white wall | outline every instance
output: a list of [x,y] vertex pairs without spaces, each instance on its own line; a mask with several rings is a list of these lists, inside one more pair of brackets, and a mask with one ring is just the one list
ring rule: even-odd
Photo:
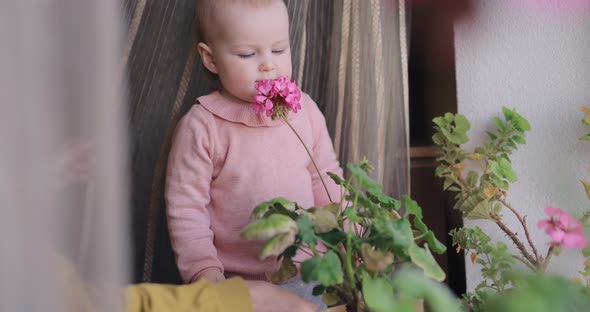
[[[518,182],[510,189],[509,197],[514,206],[524,215],[528,215],[529,227],[535,243],[545,252],[548,238],[544,233],[536,228],[537,221],[544,217],[543,209],[550,205],[561,208],[577,216],[590,207],[580,183],[580,179],[590,180],[590,174],[584,170],[590,166],[590,144],[585,144],[577,139],[588,132],[581,123],[582,113],[577,109],[582,105],[590,106],[590,12],[582,7],[567,11],[536,6],[516,5],[514,0],[474,0],[474,13],[469,17],[455,23],[455,38],[458,111],[468,117],[472,125],[469,135],[472,140],[469,146],[480,144],[485,137],[484,131],[494,128],[490,118],[501,114],[501,106],[515,108],[530,121],[532,129],[527,138],[527,144],[513,155],[513,167],[518,175]],[[549,270],[573,277],[583,266],[583,259],[579,252],[566,252],[552,261]],[[480,281],[479,267],[474,267],[466,258],[468,289],[475,287]],[[506,240],[494,224],[483,228],[491,230],[495,240]],[[516,228],[517,222],[506,209],[505,214],[512,228]],[[465,224],[470,226],[476,224],[469,221]]]

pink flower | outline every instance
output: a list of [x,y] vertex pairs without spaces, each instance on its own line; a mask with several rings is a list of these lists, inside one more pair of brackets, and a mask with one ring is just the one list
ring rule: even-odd
[[273,106],[272,98],[276,95],[273,87],[273,83],[269,80],[262,80],[258,81],[255,87],[259,93],[254,97],[255,103],[253,104],[253,108],[257,114],[261,114],[265,112],[270,117],[272,113]]
[[256,87],[258,93],[254,98],[253,108],[258,115],[264,113],[274,119],[285,114],[289,110],[297,113],[301,108],[300,99],[301,101],[301,93],[294,81],[289,81],[287,77],[283,76],[274,80],[261,80],[257,82]]
[[581,250],[585,248],[587,244],[587,239],[586,239],[583,226],[580,221],[570,216],[559,208],[547,207],[544,212],[551,218],[539,221],[537,225],[540,229],[545,228],[545,232],[549,235],[554,243],[559,245],[563,244],[567,248],[577,248]]

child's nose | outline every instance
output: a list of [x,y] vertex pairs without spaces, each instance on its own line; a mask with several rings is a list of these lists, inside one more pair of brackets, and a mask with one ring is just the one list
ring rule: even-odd
[[271,71],[275,69],[275,65],[274,64],[269,58],[265,58],[260,64],[259,69],[262,72],[266,72]]

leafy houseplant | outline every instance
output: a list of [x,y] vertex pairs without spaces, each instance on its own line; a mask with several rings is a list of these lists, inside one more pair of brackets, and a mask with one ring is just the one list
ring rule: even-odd
[[[581,250],[588,246],[582,223],[587,222],[590,212],[579,219],[575,219],[560,209],[549,207],[545,209],[550,219],[540,221],[537,226],[545,231],[552,239],[545,253],[541,253],[531,240],[526,217],[521,215],[517,209],[510,204],[507,197],[510,184],[516,182],[517,177],[512,167],[510,156],[517,148],[519,144],[525,144],[525,133],[531,129],[529,122],[515,111],[503,108],[504,119],[493,118],[497,130],[487,133],[489,139],[469,153],[460,147],[468,141],[467,132],[470,128],[470,122],[462,115],[448,113],[433,120],[436,132],[433,136],[433,141],[442,149],[442,155],[437,159],[439,165],[436,169],[436,175],[444,179],[444,189],[456,193],[454,208],[462,212],[464,218],[487,220],[496,224],[520,253],[511,255],[505,242],[492,243],[490,238],[480,227],[470,228],[463,227],[452,231],[453,243],[457,245],[457,252],[462,249],[469,253],[471,261],[480,265],[484,281],[477,286],[474,293],[468,293],[464,298],[468,308],[475,311],[517,307],[519,293],[524,297],[537,297],[537,304],[550,297],[545,294],[546,288],[553,283],[564,285],[564,289],[579,289],[568,294],[580,294],[576,301],[590,303],[590,292],[576,286],[568,285],[569,281],[558,277],[538,277],[513,273],[515,262],[521,262],[535,274],[544,274],[553,255],[558,255],[563,248],[577,248]],[[502,214],[506,209],[518,219],[524,235],[518,236],[516,231],[507,225]],[[586,268],[581,273],[586,279],[587,286],[590,286],[590,260],[586,260]],[[582,108],[587,115],[583,123],[590,126],[590,109]],[[501,301],[509,302],[515,296],[514,306],[503,305]],[[590,185],[582,180],[589,198],[590,198]],[[590,133],[580,139],[590,140]],[[587,257],[590,249],[583,251]]]
[[[446,276],[431,254],[431,250],[439,254],[445,252],[445,246],[438,241],[422,220],[422,211],[416,202],[405,195],[401,201],[390,197],[382,192],[382,186],[368,176],[372,168],[366,160],[356,164],[347,164],[351,176],[345,180],[333,173],[327,173],[342,190],[342,197],[323,207],[300,207],[297,203],[284,198],[277,198],[261,203],[252,212],[253,222],[241,232],[243,238],[268,240],[260,255],[261,260],[272,255],[282,258],[281,270],[270,277],[276,281],[286,280],[298,273],[292,259],[298,249],[304,250],[311,257],[300,264],[300,273],[304,282],[319,282],[313,291],[313,295],[321,295],[326,304],[344,303],[349,311],[414,311],[417,301],[423,299],[436,311],[447,311],[456,310],[457,306],[449,291],[434,281],[442,281]],[[283,77],[273,81],[262,81],[257,84],[258,95],[255,99],[254,110],[275,118],[282,118],[298,137],[297,132],[288,121],[285,114],[299,110],[300,92],[294,84]],[[413,268],[417,270],[402,270],[397,268]]]

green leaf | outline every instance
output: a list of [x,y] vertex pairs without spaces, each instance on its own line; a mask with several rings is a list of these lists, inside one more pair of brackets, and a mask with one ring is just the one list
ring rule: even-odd
[[336,229],[326,233],[317,234],[317,237],[322,241],[331,245],[336,246],[340,243],[344,241],[346,238],[346,233],[340,230],[340,229]]
[[444,137],[441,133],[437,132],[432,137],[432,139],[435,144],[440,146],[444,144]]
[[337,217],[339,206],[335,204],[331,204],[326,206],[309,209],[308,211],[311,212],[309,215],[314,225],[314,231],[317,233],[325,233],[330,231],[339,227],[339,225],[337,221]]
[[347,216],[347,217],[350,222],[359,223],[362,221],[362,218],[357,215],[357,210],[353,207],[348,207],[344,212],[345,216]]
[[581,137],[580,136],[580,140],[585,140],[590,141],[590,133],[585,135]]
[[323,294],[326,289],[327,288],[321,285],[318,285],[313,288],[312,293],[313,296],[318,296],[322,294]]
[[393,283],[396,285],[404,285],[399,287],[400,297],[408,297],[418,299],[423,299],[427,307],[426,311],[439,312],[457,312],[461,311],[459,302],[448,288],[426,277],[418,272],[408,270],[404,270],[395,276]]
[[245,239],[258,239],[262,240],[271,238],[279,234],[287,233],[291,233],[295,234],[297,231],[297,224],[290,218],[284,215],[278,214],[274,214],[265,219],[261,219],[249,225],[241,232],[240,236]]
[[339,258],[333,251],[329,250],[323,257],[315,256],[301,263],[301,275],[304,282],[317,281],[323,286],[327,287],[342,283],[343,281],[343,274],[341,268],[341,263]]
[[[369,210],[375,212],[373,213],[378,213],[384,209],[380,207],[370,199],[363,193],[355,193],[355,194],[348,197],[350,201],[354,202],[356,200],[357,205],[359,209],[359,212],[363,212]],[[362,208],[366,208],[367,209],[362,209]]]
[[453,186],[454,181],[452,179],[448,178],[444,179],[444,181],[443,190],[447,190],[452,184]]
[[351,172],[352,176],[353,176],[360,187],[365,188],[370,191],[379,192],[381,191],[382,187],[381,185],[368,176],[366,172],[362,169],[360,165],[356,164],[348,163],[347,167]]
[[363,271],[362,288],[363,297],[367,305],[372,311],[379,312],[389,312],[395,310],[396,304],[392,285],[384,278],[377,278],[373,279],[369,274]]
[[475,161],[481,161],[484,157],[484,155],[479,153],[469,153],[471,154],[467,154],[466,157],[467,159]]
[[509,139],[507,141],[507,145],[514,149],[517,149],[518,148],[515,142],[513,141],[515,140]]
[[511,164],[509,160],[505,158],[501,158],[497,161],[491,161],[489,162],[491,170],[498,179],[502,180],[506,180],[511,183],[516,182],[517,178],[512,168]]
[[450,132],[444,129],[442,129],[442,133],[446,136],[449,141],[454,144],[459,145],[467,143],[469,141],[468,137],[465,132]]
[[436,117],[431,121],[435,124],[441,128],[447,127],[445,126],[450,122],[448,122],[442,117]]
[[374,222],[374,226],[378,233],[386,237],[386,239],[383,243],[389,246],[382,246],[383,249],[387,249],[392,248],[396,254],[403,253],[405,254],[407,249],[410,244],[413,244],[413,235],[410,223],[406,218],[395,220],[390,220],[376,219]]
[[455,114],[455,127],[456,131],[465,133],[466,132],[470,129],[471,126],[468,120],[465,116],[461,114],[457,114],[456,116]]
[[305,215],[301,215],[299,219],[297,220],[296,225],[298,229],[298,234],[302,241],[310,246],[315,246],[317,243],[317,238],[314,231],[314,225],[312,221]]
[[278,234],[265,243],[260,254],[259,259],[263,260],[270,256],[278,256],[290,246],[294,243],[295,239],[295,235],[292,231],[288,233]]
[[445,121],[449,123],[453,122],[453,121],[455,117],[455,115],[449,112],[445,113],[444,117]]
[[587,312],[590,305],[590,292],[588,287],[575,283],[563,277],[559,276],[530,274],[522,277],[518,284],[514,289],[501,295],[492,296],[483,307],[483,311],[496,312],[511,312],[524,311],[547,312],[561,311],[578,312]]
[[334,305],[341,301],[340,300],[340,299],[335,293],[331,292],[324,292],[321,299],[323,303],[327,305],[328,306]]
[[473,171],[469,171],[468,175],[467,176],[467,184],[472,188],[476,186],[477,182],[479,177],[477,172]]
[[285,258],[281,260],[281,265],[279,271],[271,272],[268,277],[270,281],[274,284],[280,284],[285,282],[298,275],[298,269],[290,258]]
[[416,201],[412,199],[407,195],[403,195],[402,198],[403,204],[406,210],[406,214],[409,214],[414,215],[420,218],[422,218],[423,217],[421,208]]
[[289,247],[281,254],[286,258],[293,258],[296,254],[296,253],[299,248],[299,246],[297,245],[293,245]]
[[587,198],[590,200],[590,183],[589,183],[585,181],[579,181],[583,184]]
[[[282,197],[278,197],[268,201],[264,202],[260,204],[255,207],[252,213],[252,217],[255,219],[259,219],[263,217],[266,213],[274,208],[279,209],[281,208],[287,211],[294,212],[296,208],[296,204]],[[288,216],[297,216],[293,213],[293,214]]]
[[439,241],[431,230],[430,230],[423,234],[424,235],[422,239],[426,242],[428,243],[428,245],[432,247],[432,251],[433,251],[438,254],[442,254],[447,251],[446,250],[446,246]]
[[341,178],[341,177],[336,174],[331,172],[327,172],[328,176],[330,176],[330,177],[335,183],[336,184],[341,186],[345,186],[346,185],[346,181]]
[[381,207],[382,207],[386,209],[393,209],[397,210],[401,207],[401,203],[400,201],[393,198],[380,192],[373,192],[369,191],[367,193],[370,199],[374,202],[381,205]]
[[465,218],[468,219],[474,220],[481,219],[490,219],[490,214],[493,210],[493,207],[492,202],[486,199],[487,200],[482,200],[475,205],[469,212],[465,214]]
[[494,133],[487,131],[486,132],[487,134],[491,140],[495,140],[497,139],[497,135],[494,134]]
[[[413,223],[414,227],[418,230],[421,235],[429,232],[428,228],[421,218],[423,218],[422,211],[421,207],[417,203],[414,199],[413,201],[408,195],[404,195],[402,199],[404,203],[404,207],[406,207],[406,216],[410,215],[414,215]],[[432,239],[436,240],[433,234]]]
[[444,165],[440,165],[436,167],[435,172],[435,176],[440,177],[441,177],[446,173],[449,171],[447,169],[448,167]]
[[523,133],[532,129],[528,121],[523,117],[519,114],[517,113],[515,109],[511,110],[505,107],[502,108],[506,120],[511,122],[518,131],[522,133]]
[[409,247],[409,254],[413,263],[417,266],[423,269],[425,275],[430,277],[438,281],[443,281],[446,277],[444,272],[438,264],[432,255],[429,249],[427,244],[424,244],[424,249],[415,244],[411,244]]
[[517,143],[520,144],[525,144],[526,142],[526,141],[522,136],[516,135],[511,138]]
[[492,119],[495,124],[500,131],[504,131],[505,127],[502,121],[499,117],[495,117]]

